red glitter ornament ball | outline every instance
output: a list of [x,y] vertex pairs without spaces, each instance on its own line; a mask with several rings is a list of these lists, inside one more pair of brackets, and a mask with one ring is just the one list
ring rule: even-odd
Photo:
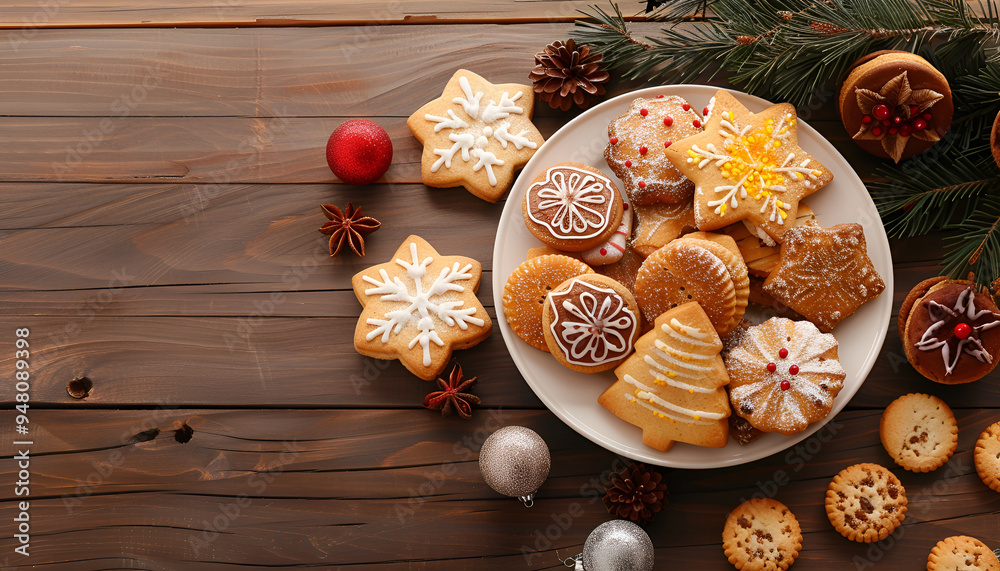
[[393,152],[392,142],[385,130],[380,125],[364,119],[348,120],[335,129],[329,138],[326,149],[326,156],[329,167],[335,176],[347,184],[358,185],[370,184],[383,176],[391,163]]
[[958,323],[954,329],[954,333],[957,338],[962,340],[966,339],[970,336],[972,332],[972,328],[966,323]]

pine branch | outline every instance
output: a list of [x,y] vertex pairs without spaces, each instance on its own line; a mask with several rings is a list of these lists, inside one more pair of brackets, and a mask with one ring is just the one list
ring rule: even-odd
[[974,272],[976,281],[982,285],[989,285],[996,277],[1000,276],[1000,196],[988,196],[982,200],[976,213],[957,226],[959,232],[956,236],[945,239],[948,246],[944,260],[946,274],[955,278],[965,278],[969,272]]

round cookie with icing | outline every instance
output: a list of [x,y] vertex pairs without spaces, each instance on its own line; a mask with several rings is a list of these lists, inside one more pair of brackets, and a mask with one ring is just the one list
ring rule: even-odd
[[599,372],[614,368],[631,354],[640,330],[640,314],[634,297],[626,288],[611,278],[597,274],[586,274],[569,279],[547,295],[543,317],[543,332],[548,349],[559,362],[570,369],[582,372]]
[[838,360],[838,343],[833,335],[821,333],[813,323],[774,317],[760,325],[750,327],[725,357],[726,366],[730,379],[730,395],[733,411],[750,422],[756,428],[765,432],[780,432],[787,435],[795,434],[830,414],[835,398],[842,388],[846,373]]
[[[922,296],[901,308],[908,312],[901,333],[906,356],[915,369],[930,380],[944,384],[961,384],[981,379],[995,368],[1000,357],[1000,311],[990,297],[979,292],[973,282],[944,280],[932,284]],[[914,289],[926,287],[926,281]]]
[[523,217],[529,231],[541,241],[558,250],[570,252],[583,252],[607,243],[615,234],[621,224],[624,213],[623,201],[617,188],[611,180],[600,171],[586,165],[568,162],[554,165],[545,170],[529,185],[522,202]]

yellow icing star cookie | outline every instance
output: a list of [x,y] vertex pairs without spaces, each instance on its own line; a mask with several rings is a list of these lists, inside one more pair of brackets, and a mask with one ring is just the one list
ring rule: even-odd
[[439,188],[464,186],[475,196],[494,203],[507,191],[514,177],[514,172],[525,164],[544,141],[541,135],[531,121],[535,96],[530,86],[517,84],[493,84],[473,72],[459,69],[445,87],[442,96],[426,104],[408,118],[407,125],[415,137],[424,145],[421,160],[421,178],[426,185]]
[[364,270],[351,278],[354,292],[364,308],[357,325],[354,340],[355,349],[363,355],[384,360],[397,359],[416,376],[426,380],[433,380],[441,374],[454,350],[472,347],[488,337],[493,324],[476,296],[483,268],[477,260],[460,256],[441,256],[429,243],[417,236],[409,236],[402,244],[390,261]]
[[828,184],[833,177],[829,170],[801,148],[797,141],[795,108],[789,104],[775,105],[757,114],[752,113],[726,91],[718,91],[704,132],[675,142],[666,151],[666,156],[680,172],[695,183],[695,219],[699,229],[704,231],[718,229],[746,218],[778,242],[796,219],[799,200]]

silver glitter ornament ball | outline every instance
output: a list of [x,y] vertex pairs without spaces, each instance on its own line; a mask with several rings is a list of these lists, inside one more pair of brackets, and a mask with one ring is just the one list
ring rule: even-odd
[[631,521],[621,520],[611,520],[600,525],[587,537],[582,555],[583,569],[587,571],[652,571],[654,563],[654,550],[651,540],[643,529]]
[[533,495],[547,478],[550,468],[550,452],[544,440],[533,430],[520,426],[506,426],[496,431],[487,438],[481,449],[479,459],[480,470],[487,485],[501,494],[518,498],[530,508],[533,500]]

